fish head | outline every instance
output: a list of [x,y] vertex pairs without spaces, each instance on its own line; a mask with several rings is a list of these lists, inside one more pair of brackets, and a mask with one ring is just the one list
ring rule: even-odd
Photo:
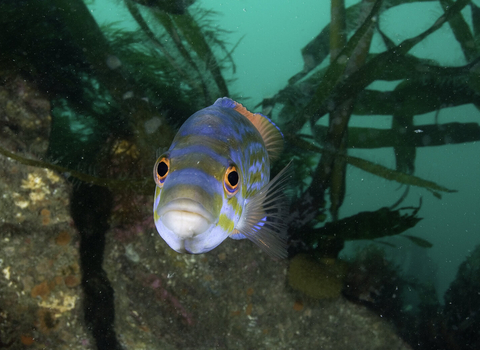
[[239,169],[231,162],[224,164],[215,161],[205,154],[183,154],[175,157],[170,152],[159,157],[154,167],[154,177],[156,184],[156,188],[154,208],[154,218],[156,227],[159,233],[169,246],[177,252],[197,254],[208,252],[217,246],[231,234],[240,217],[242,203],[236,196],[240,189],[242,180]]

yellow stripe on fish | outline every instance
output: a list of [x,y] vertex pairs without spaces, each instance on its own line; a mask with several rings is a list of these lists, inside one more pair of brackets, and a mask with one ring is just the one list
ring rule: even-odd
[[156,227],[159,233],[169,246],[177,252],[197,254],[207,252],[216,247],[228,237],[239,239],[247,238],[276,259],[287,257],[286,244],[287,235],[285,225],[287,202],[284,193],[286,181],[291,177],[289,165],[270,181],[270,162],[272,158],[278,156],[283,148],[283,136],[278,128],[269,118],[258,113],[250,113],[240,104],[226,97],[217,100],[214,104],[195,113],[180,128],[168,151],[157,159],[153,171],[156,187],[154,203],[154,218]]

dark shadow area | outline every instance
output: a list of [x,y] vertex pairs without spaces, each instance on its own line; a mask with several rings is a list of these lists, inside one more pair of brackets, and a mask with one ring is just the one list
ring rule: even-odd
[[71,215],[80,235],[80,258],[82,274],[82,286],[84,293],[83,307],[86,325],[95,339],[98,349],[122,349],[117,340],[114,328],[114,319],[115,315],[114,304],[114,292],[105,272],[102,267],[105,245],[105,234],[110,226],[108,222],[112,209],[113,201],[112,194],[107,188],[81,183],[74,188],[71,203]]

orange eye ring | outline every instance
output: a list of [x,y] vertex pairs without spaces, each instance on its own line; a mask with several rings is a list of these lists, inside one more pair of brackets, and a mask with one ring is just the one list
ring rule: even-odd
[[239,188],[240,181],[239,174],[235,165],[230,165],[227,169],[224,176],[224,188],[227,193],[228,196],[232,196],[236,194],[238,192]]
[[157,186],[162,187],[166,178],[169,173],[170,169],[170,161],[168,157],[166,156],[160,156],[162,157],[158,158],[154,166],[153,173],[155,182]]

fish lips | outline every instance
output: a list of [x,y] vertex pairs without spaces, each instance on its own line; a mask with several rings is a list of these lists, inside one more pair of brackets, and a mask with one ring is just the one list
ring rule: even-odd
[[180,198],[171,201],[162,207],[157,213],[164,226],[179,238],[183,240],[187,239],[191,239],[209,230],[215,223],[215,219],[212,213],[207,210],[201,203],[188,198]]

